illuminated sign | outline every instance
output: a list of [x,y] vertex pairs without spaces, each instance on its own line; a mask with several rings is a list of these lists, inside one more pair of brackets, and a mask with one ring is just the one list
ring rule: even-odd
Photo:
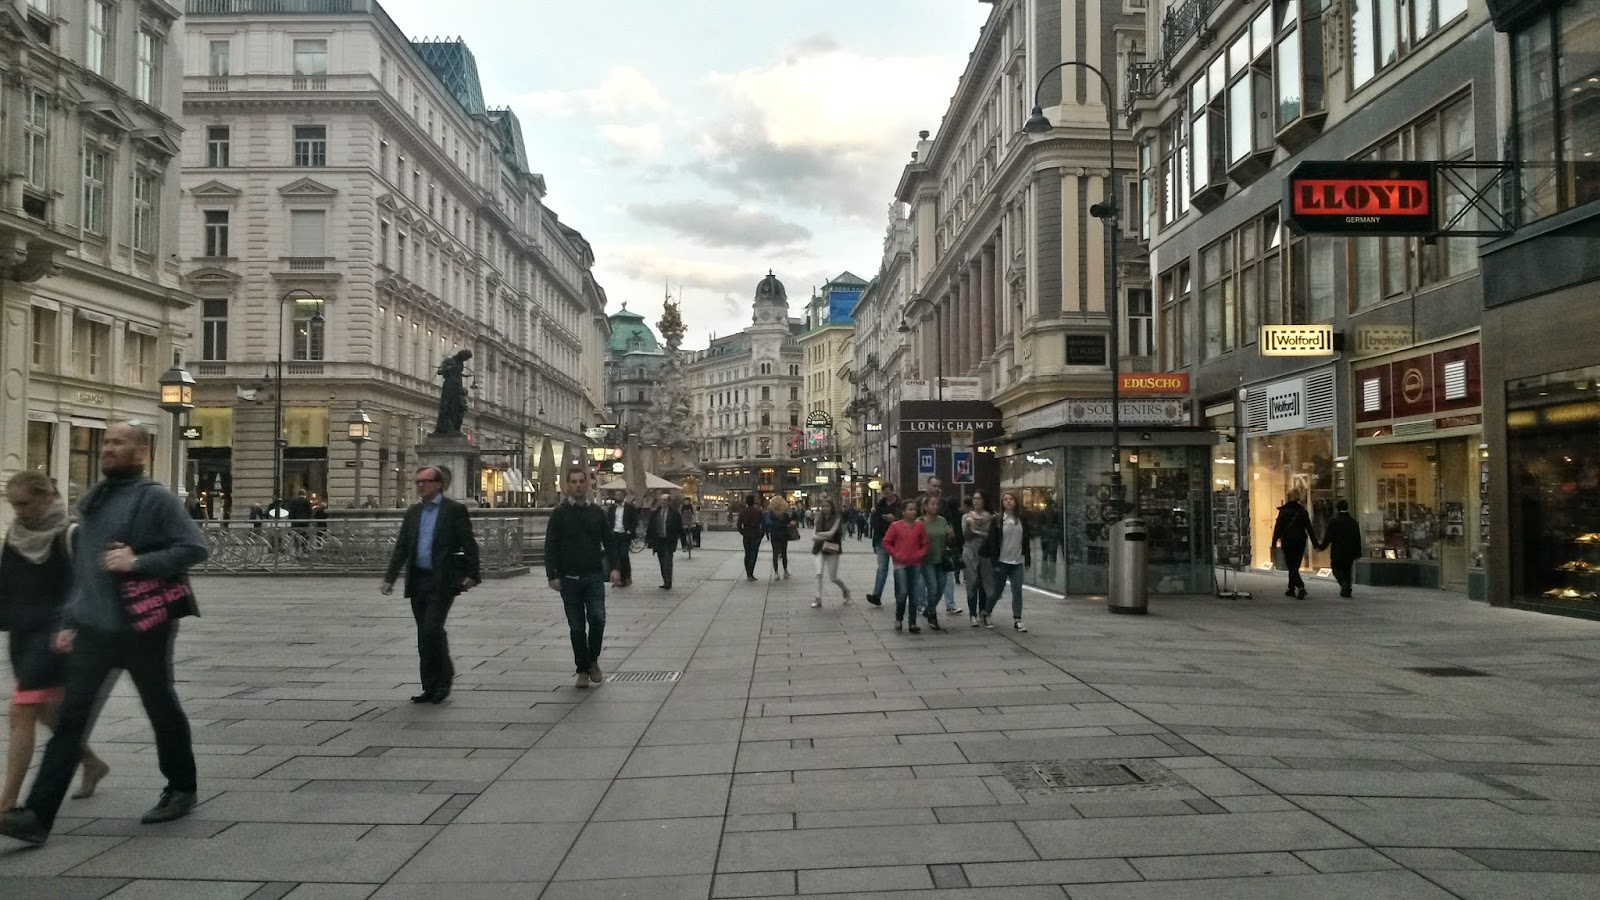
[[1138,373],[1124,373],[1119,376],[1119,392],[1124,395],[1186,395],[1190,389],[1190,376],[1186,373],[1142,374]]
[[880,433],[883,431],[883,427],[882,423],[876,422],[865,423],[865,433]]
[[180,439],[187,441],[194,441],[203,440],[203,426],[196,426],[192,425],[181,428],[179,433]]
[[1299,163],[1288,179],[1287,213],[1292,224],[1304,233],[1363,235],[1430,235],[1437,230],[1434,199],[1434,165],[1425,162],[1315,161]]
[[1331,324],[1313,325],[1261,325],[1259,343],[1261,356],[1329,356],[1335,352],[1333,328]]

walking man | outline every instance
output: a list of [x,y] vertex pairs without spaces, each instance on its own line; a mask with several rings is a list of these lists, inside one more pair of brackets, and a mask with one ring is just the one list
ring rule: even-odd
[[617,492],[613,497],[606,514],[609,525],[606,535],[606,547],[610,557],[609,568],[620,572],[621,578],[619,587],[631,587],[631,543],[637,532],[638,518],[638,508],[621,492]]
[[118,587],[128,575],[183,580],[188,570],[209,555],[205,539],[176,496],[142,474],[151,452],[149,433],[129,422],[113,423],[104,433],[99,461],[105,477],[81,498],[72,567],[72,587],[61,630],[54,636],[54,650],[71,655],[58,722],[24,807],[0,813],[0,834],[33,844],[43,844],[52,828],[97,715],[102,686],[116,669],[128,671],[154,731],[159,769],[167,782],[157,805],[143,815],[142,823],[168,822],[189,814],[196,802],[197,778],[190,726],[174,687],[173,666],[178,617],[199,613],[191,599],[174,610],[174,617],[143,632],[133,630]]
[[[579,465],[567,470],[564,502],[553,511],[546,530],[545,559],[549,586],[560,593],[568,624],[576,671],[576,688],[602,683],[604,676],[597,662],[601,653],[606,616],[605,604],[607,517],[600,509],[588,502],[588,472]],[[621,572],[612,567],[610,578],[612,586],[622,586]]]
[[1288,585],[1285,596],[1304,600],[1307,594],[1300,570],[1309,542],[1316,542],[1311,517],[1300,501],[1300,490],[1292,487],[1287,493],[1285,503],[1279,507],[1272,536],[1272,545],[1281,548],[1288,575]]
[[1340,596],[1347,599],[1352,596],[1352,569],[1354,561],[1361,557],[1362,539],[1359,526],[1350,514],[1348,500],[1341,499],[1336,502],[1336,512],[1326,527],[1323,541],[1316,545],[1319,550],[1331,548],[1330,560],[1332,572],[1340,587]]
[[743,539],[744,551],[744,567],[749,581],[757,581],[754,572],[759,556],[760,547],[765,528],[763,512],[757,504],[756,494],[746,494],[745,507],[738,517],[737,528]]
[[662,579],[661,589],[668,590],[672,587],[673,558],[682,539],[682,518],[669,496],[663,492],[657,496],[656,506],[651,514],[646,534],[646,541],[658,558]]
[[409,598],[417,629],[421,693],[411,698],[411,702],[440,704],[450,695],[455,671],[449,653],[445,622],[456,596],[480,583],[479,551],[466,506],[443,495],[451,476],[447,468],[428,465],[415,470],[415,484],[420,500],[407,510],[380,592],[389,595],[403,565],[406,569],[405,596]]
[[894,485],[886,483],[874,508],[870,522],[870,531],[872,543],[877,559],[877,566],[873,589],[867,596],[867,601],[873,605],[882,605],[882,593],[887,583],[891,568],[890,556],[883,546],[883,539],[888,529],[899,517],[899,500]]

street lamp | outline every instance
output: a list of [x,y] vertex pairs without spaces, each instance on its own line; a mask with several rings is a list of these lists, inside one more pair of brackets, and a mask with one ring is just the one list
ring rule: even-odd
[[1089,214],[1103,220],[1106,233],[1107,261],[1107,307],[1110,325],[1111,419],[1112,445],[1112,501],[1118,520],[1122,517],[1124,494],[1121,467],[1120,406],[1120,316],[1117,280],[1118,273],[1116,228],[1117,224],[1115,144],[1115,107],[1110,83],[1099,69],[1092,65],[1077,61],[1066,61],[1052,66],[1042,74],[1036,88],[1031,112],[1023,127],[1023,131],[1030,134],[1048,133],[1054,127],[1040,105],[1040,94],[1047,79],[1058,70],[1070,66],[1079,68],[1094,74],[1100,81],[1103,90],[1107,119],[1107,142],[1108,164],[1107,193],[1105,200],[1091,205]]
[[373,440],[371,433],[373,423],[369,416],[359,404],[347,422],[347,438],[354,446],[356,457],[354,496],[354,506],[359,509],[361,502],[361,457],[363,445]]
[[286,442],[284,434],[283,374],[284,370],[283,333],[283,310],[289,300],[316,302],[319,309],[307,320],[310,327],[322,324],[325,320],[320,310],[321,298],[307,290],[297,288],[289,291],[280,297],[279,306],[276,358],[275,387],[273,502],[276,506],[272,513],[275,518],[279,516],[278,508],[282,508],[285,503],[282,493],[283,469],[283,459]]
[[180,453],[181,441],[179,433],[181,417],[186,412],[194,408],[194,389],[197,381],[182,365],[181,361],[175,358],[173,366],[160,377],[160,408],[172,414],[173,422],[170,441],[172,450],[171,469],[171,489],[176,494],[181,494],[180,469]]

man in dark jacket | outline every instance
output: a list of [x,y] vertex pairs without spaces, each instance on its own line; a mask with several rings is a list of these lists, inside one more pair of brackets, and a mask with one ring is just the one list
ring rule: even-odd
[[415,471],[415,484],[421,501],[407,509],[380,592],[389,595],[403,565],[407,571],[403,594],[409,598],[417,629],[421,694],[411,697],[411,703],[441,703],[450,695],[455,672],[449,653],[445,621],[456,596],[480,583],[479,551],[466,506],[443,495],[451,476],[447,468],[426,465]]
[[765,531],[764,515],[757,503],[756,494],[747,494],[745,500],[745,509],[738,515],[737,528],[743,539],[744,551],[744,567],[749,581],[757,581],[754,572],[759,556],[761,542]]
[[[552,513],[546,529],[545,562],[550,588],[560,592],[568,624],[576,671],[576,687],[582,688],[601,683],[605,677],[598,664],[606,621],[605,590],[609,525],[606,514],[589,502],[587,496],[589,480],[587,469],[574,465],[566,472],[565,499]],[[612,568],[609,575],[612,587],[622,586],[622,576],[618,569]]]
[[1350,514],[1348,500],[1341,499],[1336,502],[1336,512],[1326,527],[1323,541],[1317,545],[1317,549],[1331,549],[1330,557],[1332,571],[1340,586],[1340,596],[1346,598],[1352,597],[1352,563],[1361,556],[1362,538],[1358,524]]
[[662,580],[661,589],[666,590],[672,587],[673,559],[682,537],[682,525],[681,514],[666,492],[657,495],[655,506],[649,517],[646,533],[646,543],[658,557]]
[[306,551],[309,545],[311,521],[314,509],[308,494],[305,490],[300,490],[294,498],[289,501],[287,510],[296,541],[295,545],[296,551],[302,553]]
[[883,538],[891,524],[901,516],[898,509],[899,499],[893,484],[885,483],[871,516],[870,533],[873,548],[877,558],[877,568],[872,591],[867,594],[867,601],[874,605],[881,605],[881,595],[886,583],[891,568],[889,556],[882,546]]
[[621,573],[620,587],[631,587],[631,544],[637,532],[639,511],[636,506],[621,492],[617,492],[605,511],[608,526],[606,534],[606,547],[610,560],[607,568],[617,570]]
[[1281,548],[1288,573],[1288,587],[1284,596],[1306,599],[1305,585],[1299,571],[1307,549],[1308,542],[1315,543],[1311,517],[1300,501],[1299,489],[1290,489],[1285,502],[1279,509],[1272,536],[1272,546]]
[[[196,803],[196,766],[190,727],[174,687],[173,664],[178,625],[175,617],[141,632],[132,627],[120,593],[120,584],[132,576],[184,579],[188,570],[208,556],[206,540],[177,497],[142,474],[150,454],[150,435],[136,425],[124,422],[111,425],[103,435],[100,462],[105,478],[86,493],[79,505],[79,527],[74,539],[73,584],[62,627],[53,641],[57,652],[71,654],[65,691],[55,728],[25,806],[0,814],[0,834],[37,845],[46,841],[79,762],[82,747],[98,711],[102,685],[116,669],[125,669],[136,687],[154,732],[159,769],[167,781],[158,804],[143,815],[142,823],[168,822],[188,814]],[[174,610],[176,616],[198,614],[191,600]]]

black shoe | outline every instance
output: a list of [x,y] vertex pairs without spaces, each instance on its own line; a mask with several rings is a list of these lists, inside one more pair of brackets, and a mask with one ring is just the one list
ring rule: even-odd
[[937,618],[932,617],[928,617],[926,621],[929,628],[934,631],[941,631],[943,630],[938,621]]
[[1353,596],[1351,591],[1341,591],[1339,595],[1342,598],[1350,598]]
[[442,704],[451,694],[451,689],[446,689],[435,694],[428,701],[435,705]]
[[922,629],[920,627],[912,626],[907,628],[907,631],[912,634],[920,634]]
[[192,791],[180,791],[169,788],[162,792],[160,802],[141,817],[141,822],[145,824],[153,824],[173,821],[189,814],[196,804],[196,794]]
[[50,831],[43,826],[36,812],[29,809],[20,807],[0,814],[0,834],[31,845],[39,845],[45,843]]
[[668,584],[663,584],[658,587],[663,590],[670,590],[672,585]]
[[758,579],[752,574],[748,575],[747,576],[747,580],[751,581],[755,581]]
[[1285,596],[1291,598],[1295,598],[1295,590],[1292,588],[1290,588],[1285,591]]
[[434,693],[429,691],[425,691],[422,693],[411,697],[410,702],[415,704],[436,702]]
[[1306,589],[1302,588],[1298,589],[1296,597],[1300,600],[1304,600],[1307,598],[1307,594]]
[[882,606],[881,595],[875,594],[869,594],[865,596],[870,605],[878,606]]

